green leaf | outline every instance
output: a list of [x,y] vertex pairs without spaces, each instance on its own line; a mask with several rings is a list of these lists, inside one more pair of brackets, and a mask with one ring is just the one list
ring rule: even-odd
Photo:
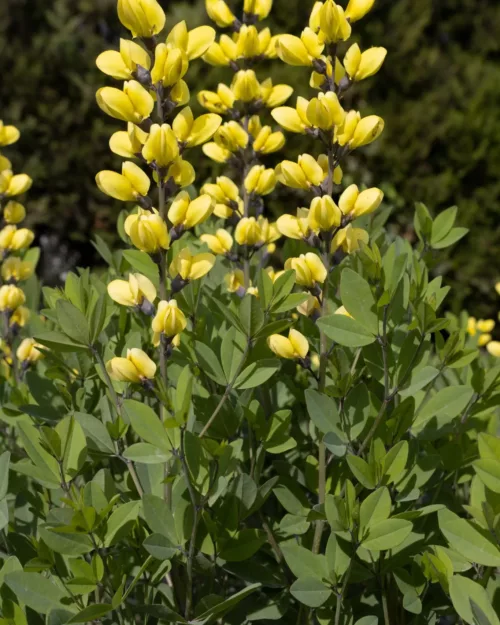
[[277,278],[273,285],[273,293],[271,311],[273,312],[275,307],[278,307],[281,303],[289,294],[292,290],[295,284],[295,270],[287,270]]
[[312,608],[317,608],[324,604],[331,596],[332,591],[322,583],[317,578],[305,577],[296,580],[290,588],[290,594],[301,603]]
[[88,346],[74,341],[66,336],[65,334],[55,331],[49,331],[45,332],[37,332],[34,339],[55,352],[71,352],[84,351],[88,349]]
[[54,584],[47,578],[37,573],[29,573],[22,571],[16,571],[7,574],[5,577],[5,583],[17,597],[19,601],[40,614],[46,614],[51,610],[64,607],[60,601],[68,595],[58,586]]
[[279,544],[288,567],[297,578],[311,577],[321,580],[328,577],[328,570],[326,558],[323,554],[316,554],[309,550],[293,542],[283,542]]
[[20,435],[24,448],[35,466],[42,470],[42,472],[58,483],[62,482],[59,467],[57,460],[53,457],[41,446],[38,432],[34,426],[29,423],[23,422],[18,424]]
[[104,543],[106,547],[114,545],[127,534],[128,534],[138,517],[141,506],[141,501],[131,501],[121,505],[112,513],[107,522],[106,533],[104,539]]
[[55,429],[61,441],[62,457],[62,465],[64,473],[72,477],[76,476],[84,465],[87,455],[87,445],[85,435],[82,427],[74,416],[68,416],[61,420],[57,425]]
[[432,435],[448,424],[464,410],[471,399],[474,392],[471,387],[463,385],[454,385],[439,390],[423,407],[420,411],[412,426],[412,433],[416,436],[424,434],[426,435]]
[[69,624],[74,623],[89,623],[98,620],[103,616],[113,610],[112,604],[102,603],[100,604],[93,604],[88,606],[82,610],[76,615],[71,618],[67,623]]
[[75,412],[74,416],[76,420],[82,427],[91,451],[95,450],[105,454],[114,454],[115,450],[112,440],[104,424],[97,418],[81,412]]
[[374,472],[368,463],[360,457],[352,455],[347,455],[347,462],[353,474],[363,486],[369,489],[374,489],[376,484]]
[[361,503],[360,510],[360,518],[359,522],[360,530],[360,534],[363,535],[371,527],[377,523],[385,520],[389,518],[391,510],[391,499],[389,491],[386,487],[380,487],[372,493]]
[[263,531],[255,529],[243,529],[235,534],[233,537],[223,543],[220,553],[221,558],[229,562],[236,562],[248,559],[255,554],[266,541],[266,535]]
[[256,387],[265,383],[278,371],[281,365],[279,359],[264,359],[255,362],[246,367],[238,377],[235,382],[234,387],[242,390]]
[[432,226],[431,237],[431,245],[434,246],[434,244],[445,238],[450,232],[455,222],[458,209],[457,206],[453,206],[441,212],[435,219]]
[[195,625],[199,622],[206,622],[206,619],[224,614],[230,611],[244,599],[248,596],[253,593],[261,587],[261,583],[256,583],[251,585],[250,585],[223,601],[212,607],[198,616],[192,623]]
[[478,625],[474,618],[471,600],[475,603],[490,621],[492,625],[500,625],[499,619],[492,606],[486,590],[479,584],[468,578],[458,575],[453,575],[450,584],[450,596],[454,607],[459,616],[470,625]]
[[245,295],[241,302],[239,312],[239,317],[245,333],[248,338],[252,338],[262,328],[264,321],[264,316],[259,301],[255,296],[249,295]]
[[137,250],[129,250],[123,250],[123,257],[135,270],[149,278],[154,284],[159,285],[159,271],[158,266],[147,253]]
[[263,310],[266,310],[270,304],[273,292],[273,283],[267,271],[261,269],[258,274],[257,280],[257,284],[260,304]]
[[426,386],[431,382],[439,375],[439,371],[437,368],[430,366],[426,366],[411,375],[407,382],[398,392],[403,397],[411,396]]
[[0,455],[0,501],[6,496],[8,488],[9,471],[10,455],[10,451],[6,451]]
[[179,542],[175,528],[174,518],[170,509],[165,500],[154,495],[145,494],[143,498],[143,510],[146,521],[153,532],[158,533],[168,538],[176,546]]
[[366,538],[362,540],[361,547],[371,551],[380,551],[394,548],[402,543],[408,537],[412,530],[412,524],[410,521],[401,519],[386,519],[370,526]]
[[196,354],[201,369],[212,379],[219,384],[225,386],[227,381],[220,363],[212,349],[209,346],[202,342],[196,340],[195,347]]
[[292,293],[285,298],[280,304],[275,306],[272,311],[274,314],[278,314],[286,312],[295,308],[307,300],[309,294],[305,293]]
[[90,338],[91,344],[95,344],[98,338],[105,326],[107,309],[106,300],[107,302],[107,295],[102,294],[97,300],[93,308],[90,317]]
[[345,315],[335,314],[320,318],[317,322],[319,329],[323,331],[327,337],[341,345],[349,347],[359,347],[369,345],[375,341],[376,337],[368,330],[357,321]]
[[67,533],[66,531],[60,532],[53,528],[44,527],[40,527],[40,535],[48,547],[57,553],[59,553],[70,556],[76,556],[88,553],[94,548],[91,540],[87,534]]
[[171,456],[171,454],[163,451],[157,447],[148,443],[136,443],[128,447],[123,453],[123,457],[134,462],[145,464],[164,464]]
[[155,558],[162,561],[168,560],[174,556],[178,550],[178,549],[167,537],[162,534],[157,533],[153,533],[144,540],[143,545],[147,552]]
[[357,273],[349,268],[342,270],[340,285],[340,294],[342,303],[346,309],[359,324],[365,328],[372,334],[378,334],[379,328],[378,316],[376,310],[376,303],[369,284]]
[[354,625],[378,625],[378,617],[371,615],[363,617],[362,618],[356,621]]
[[477,474],[485,486],[496,493],[500,493],[500,461],[492,458],[481,458],[473,463],[473,466]]
[[449,510],[443,509],[438,512],[438,517],[439,527],[442,533],[448,541],[451,547],[471,562],[487,566],[492,566],[496,567],[500,566],[500,551],[488,535],[484,535],[469,522],[459,517]]
[[309,416],[317,428],[324,434],[334,432],[341,436],[342,433],[340,427],[340,419],[336,403],[328,396],[313,389],[308,389],[305,393],[306,404]]
[[457,242],[465,236],[469,231],[469,229],[461,227],[456,227],[451,230],[449,234],[439,241],[431,245],[433,249],[443,249],[449,247]]
[[61,298],[56,302],[56,312],[58,321],[61,328],[65,334],[74,340],[85,345],[90,345],[90,333],[88,321],[83,313],[75,306],[69,302]]
[[479,452],[481,459],[496,459],[500,458],[500,438],[484,432],[481,432],[478,437]]
[[135,400],[124,400],[123,406],[130,420],[132,427],[138,436],[139,436],[146,442],[158,448],[165,453],[171,452],[171,444],[163,424],[158,416],[153,409],[145,404]]

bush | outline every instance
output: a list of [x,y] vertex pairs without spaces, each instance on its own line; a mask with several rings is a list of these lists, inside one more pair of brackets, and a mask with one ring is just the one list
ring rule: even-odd
[[[4,623],[235,623],[265,622],[338,624],[461,623],[498,625],[500,478],[497,407],[500,403],[500,343],[491,340],[492,322],[441,313],[449,289],[440,277],[431,279],[426,261],[460,240],[467,230],[456,225],[456,208],[446,209],[433,219],[424,204],[416,204],[414,244],[385,227],[391,211],[379,189],[346,185],[341,168],[380,136],[385,125],[380,117],[348,110],[344,97],[381,68],[386,50],[350,48],[335,73],[338,46],[371,8],[371,0],[350,0],[346,14],[331,0],[314,7],[308,32],[271,39],[258,23],[269,14],[270,2],[248,0],[239,20],[221,0],[207,0],[207,10],[215,24],[233,29],[235,45],[208,27],[188,31],[178,23],[163,42],[164,13],[155,0],[119,0],[119,18],[137,40],[98,56],[98,68],[115,78],[114,87],[101,87],[96,97],[102,111],[123,123],[109,141],[112,151],[126,159],[119,171],[102,169],[95,179],[100,192],[130,205],[117,218],[122,245],[111,248],[99,236],[94,244],[107,266],[105,272],[70,272],[63,288],[43,288],[45,308],[23,328],[14,326],[24,296],[36,307],[38,282],[7,269],[37,260],[28,232],[11,223],[0,232],[3,257],[0,308],[2,315],[0,501],[0,610]],[[208,113],[192,115],[184,76],[199,56],[233,74],[230,87],[196,94]],[[257,65],[277,57],[286,64],[306,68],[317,91],[310,99],[289,107],[290,86],[266,82]],[[288,148],[275,169],[264,166],[261,158],[278,158],[285,134],[264,124],[272,118],[288,131],[309,136],[315,153],[292,158]],[[5,221],[15,221],[11,197],[28,189],[28,177],[13,179],[8,161],[1,156],[0,197]],[[198,146],[225,173],[196,191],[191,155]],[[280,184],[302,209],[270,222],[268,195]],[[0,144],[12,144],[18,132],[10,126],[0,128]]]

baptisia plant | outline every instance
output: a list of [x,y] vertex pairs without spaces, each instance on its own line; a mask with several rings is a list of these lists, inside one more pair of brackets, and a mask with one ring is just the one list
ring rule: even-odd
[[[118,17],[128,32],[117,49],[100,54],[96,65],[115,82],[96,93],[101,110],[124,124],[110,139],[110,150],[125,160],[120,169],[97,172],[97,188],[125,204],[117,223],[121,249],[110,249],[99,236],[94,243],[108,268],[69,273],[63,289],[43,288],[45,307],[29,342],[20,344],[23,375],[2,381],[0,480],[0,619],[6,623],[140,623],[351,625],[450,624],[499,625],[500,450],[497,436],[500,377],[494,322],[441,313],[448,289],[435,271],[435,259],[468,232],[456,225],[456,206],[433,216],[424,205],[416,203],[414,244],[384,226],[391,212],[381,189],[348,177],[346,164],[353,150],[378,150],[384,123],[363,104],[360,111],[350,108],[351,92],[378,72],[386,58],[386,49],[353,42],[357,23],[372,11],[374,0],[317,1],[301,35],[271,33],[263,24],[272,7],[270,0],[246,0],[238,8],[221,0],[206,0],[207,14],[217,28],[169,24],[158,0],[118,0]],[[8,195],[21,188],[4,161],[4,220],[0,248],[9,250],[2,266],[4,319],[9,327],[23,297],[17,283],[27,270],[16,224],[24,214]],[[219,66],[228,80],[195,94],[205,113],[196,115],[190,107],[189,66],[195,62]],[[279,63],[309,68],[311,96],[292,98],[293,87],[271,80]],[[213,161],[217,176],[210,180],[196,178],[194,153]],[[268,201],[278,184],[288,187],[289,202],[271,215]],[[292,155],[297,133],[308,141],[308,152]],[[8,329],[7,367],[17,336]],[[16,131],[1,126],[0,139],[9,143]]]

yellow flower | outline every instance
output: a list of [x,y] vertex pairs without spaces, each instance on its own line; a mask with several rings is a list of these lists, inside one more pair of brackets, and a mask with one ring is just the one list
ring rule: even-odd
[[296,107],[278,107],[271,111],[271,114],[277,123],[281,125],[284,129],[295,133],[304,134],[309,127],[311,127],[307,114],[307,110],[309,103],[304,97],[298,97],[296,103]]
[[152,359],[142,350],[137,348],[127,349],[127,354],[126,358],[120,357],[113,358],[106,363],[106,369],[110,377],[114,380],[122,382],[141,383],[148,379],[153,379],[156,372],[156,365]]
[[187,324],[187,322],[184,314],[178,307],[176,299],[168,301],[163,300],[159,302],[156,314],[152,322],[152,328],[154,333],[162,333],[168,338],[176,336],[184,330]]
[[9,321],[9,325],[12,326],[24,327],[29,320],[30,316],[30,312],[29,309],[23,306],[19,306],[12,314]]
[[260,85],[260,98],[267,108],[271,109],[281,105],[290,97],[293,92],[293,88],[291,86],[284,84],[273,85],[272,78],[266,78]]
[[332,84],[334,78],[336,84],[340,84],[346,73],[344,67],[337,57],[335,59],[335,72],[334,70],[332,62],[329,57],[321,59],[325,62],[326,69],[320,73],[315,71],[312,71],[309,84],[311,88],[317,89],[321,89]]
[[340,226],[342,218],[342,214],[340,209],[330,196],[325,196],[321,197],[317,197],[312,200],[309,213],[309,225],[311,230],[315,231],[319,230],[327,232],[332,230],[334,228]]
[[165,22],[165,14],[162,9],[157,0],[118,0],[118,16],[121,23],[131,32],[134,37],[141,37],[150,38],[158,33],[164,28]]
[[222,119],[219,115],[213,114],[206,114],[194,119],[191,108],[186,106],[174,119],[172,125],[172,129],[178,141],[187,147],[193,147],[206,142],[213,136],[220,126]]
[[231,250],[233,243],[233,238],[225,229],[218,229],[215,234],[203,234],[199,237],[201,241],[207,244],[211,252],[218,255],[225,255]]
[[289,34],[280,35],[276,43],[277,54],[281,60],[290,65],[297,66],[312,66],[314,59],[318,59],[321,55],[324,48],[324,44],[318,36],[312,29],[306,28],[302,33],[300,38]]
[[353,44],[348,50],[344,58],[344,66],[350,78],[355,81],[359,81],[374,75],[379,71],[383,63],[387,53],[386,49],[382,47],[372,47],[362,53],[357,43]]
[[152,303],[156,300],[156,289],[152,282],[144,275],[137,273],[130,273],[127,280],[114,280],[108,284],[107,291],[112,300],[124,306],[141,306],[145,300]]
[[181,226],[185,229],[190,229],[203,222],[212,214],[215,204],[215,202],[209,194],[203,194],[191,201],[189,194],[185,191],[181,191],[174,199],[168,211],[168,218],[174,226]]
[[467,331],[470,336],[475,336],[477,331],[477,321],[475,317],[470,316],[467,321]]
[[495,326],[495,321],[492,319],[481,319],[479,320],[478,320],[476,325],[477,329],[480,333],[491,333]]
[[319,34],[321,39],[328,43],[335,43],[347,40],[351,34],[351,27],[342,7],[338,5],[332,0],[326,0],[319,11],[317,17],[319,24]]
[[353,23],[359,20],[363,17],[370,11],[374,4],[375,0],[350,0],[346,9],[345,15],[349,19],[351,23]]
[[308,342],[305,336],[296,330],[290,328],[288,338],[278,334],[274,334],[268,337],[267,342],[270,349],[279,357],[287,359],[305,359],[310,348]]
[[298,162],[284,161],[277,166],[275,170],[277,180],[283,184],[292,188],[309,190],[311,186],[318,186],[322,183],[326,176],[325,172],[319,163],[310,154],[303,154],[298,157]]
[[234,94],[230,88],[222,83],[218,83],[217,92],[207,91],[209,90],[203,90],[198,93],[198,100],[201,106],[214,113],[226,113],[233,108],[235,100]]
[[209,26],[200,26],[188,32],[186,22],[183,20],[174,26],[167,37],[167,43],[184,51],[189,61],[200,57],[206,52],[215,39],[215,30]]
[[198,279],[204,276],[211,270],[215,263],[215,255],[208,253],[203,253],[192,255],[188,247],[184,248],[175,256],[170,265],[169,270],[170,275],[174,278],[178,276],[185,281],[189,281]]
[[125,201],[136,201],[142,197],[147,196],[150,185],[150,179],[136,164],[130,161],[126,161],[122,166],[122,174],[107,170],[99,172],[96,177],[96,182],[99,189],[104,193],[118,200]]
[[272,0],[244,0],[244,4],[243,11],[248,15],[253,15],[257,16],[259,20],[265,19],[269,15],[272,5]]
[[309,209],[305,208],[298,208],[296,217],[288,214],[280,216],[277,221],[277,227],[282,234],[288,238],[300,240],[301,239],[307,239],[311,234],[311,230],[309,216]]
[[209,195],[215,200],[214,214],[218,217],[227,218],[232,215],[234,210],[239,210],[240,214],[243,209],[243,202],[239,195],[239,189],[232,180],[224,176],[216,177],[216,184],[210,183],[206,183],[201,189],[200,193]]
[[34,268],[33,263],[21,260],[19,257],[9,257],[2,263],[1,274],[4,281],[16,281],[16,282],[25,280],[33,274]]
[[331,253],[333,253],[340,248],[346,253],[350,254],[356,251],[360,248],[360,243],[368,243],[369,237],[368,232],[360,228],[353,228],[351,224],[350,224],[338,232],[333,239],[331,245]]
[[224,27],[231,26],[236,19],[226,3],[222,0],[205,0],[205,5],[208,16],[220,27]]
[[320,304],[317,297],[311,294],[308,294],[308,298],[301,304],[296,308],[299,313],[303,315],[308,317],[314,314],[315,312],[320,310]]
[[20,174],[14,175],[11,169],[6,169],[0,172],[0,196],[11,197],[25,193],[32,185],[32,179],[26,174]]
[[250,170],[244,180],[244,185],[247,192],[262,196],[266,195],[272,192],[276,185],[276,176],[273,169],[267,169],[262,165],[255,165]]
[[484,334],[481,334],[478,339],[478,347],[482,347],[488,344],[492,339],[492,335],[488,333]]
[[97,105],[107,114],[114,118],[127,122],[140,123],[145,119],[149,117],[154,107],[154,99],[144,87],[138,81],[132,80],[124,83],[123,90],[111,87],[104,87],[98,90],[96,94]]
[[156,253],[161,249],[168,249],[169,245],[169,237],[166,223],[155,209],[151,212],[140,208],[137,213],[129,215],[126,219],[124,225],[125,232],[130,238],[134,246],[143,251],[150,253]]
[[24,206],[18,202],[11,200],[5,205],[3,213],[3,217],[6,223],[11,224],[17,224],[23,221],[26,215],[26,211]]
[[311,252],[298,256],[296,257],[287,259],[285,263],[285,269],[291,269],[295,271],[296,280],[296,284],[310,288],[314,288],[318,284],[322,284],[327,278],[327,271],[319,256]]
[[15,126],[11,125],[4,125],[2,120],[0,120],[0,147],[4,147],[12,144],[18,141],[20,134],[19,130]]
[[172,178],[176,185],[180,188],[186,187],[193,183],[195,176],[195,172],[193,166],[188,162],[179,157],[172,162],[168,169],[164,179],[165,182]]
[[244,102],[249,102],[258,99],[260,95],[260,84],[257,79],[255,72],[252,70],[240,70],[235,75],[231,84],[231,89],[234,93],[235,99]]
[[346,115],[344,110],[340,104],[337,95],[331,91],[325,94],[319,94],[318,98],[313,98],[308,104],[306,114],[310,127],[317,127],[324,130],[328,130],[336,126],[342,126]]
[[253,246],[258,244],[261,242],[262,236],[261,228],[255,217],[243,217],[238,223],[235,229],[234,237],[239,245],[246,245]]
[[382,118],[375,115],[371,115],[360,120],[357,124],[352,138],[349,143],[349,148],[354,149],[371,143],[377,139],[383,131],[384,127],[384,122]]
[[374,212],[380,205],[384,196],[383,192],[377,188],[372,188],[365,190],[360,193],[358,187],[353,184],[348,187],[342,194],[339,199],[339,207],[343,215],[349,216],[352,219]]
[[150,69],[151,63],[149,54],[139,45],[129,40],[120,39],[120,51],[106,51],[102,53],[97,57],[96,62],[97,67],[104,73],[117,79],[128,80],[134,77],[138,65],[148,70]]
[[270,126],[265,126],[260,128],[255,134],[251,133],[254,137],[253,146],[254,151],[261,154],[268,154],[273,153],[281,149],[285,143],[285,139],[284,134],[280,131],[273,132]]
[[4,285],[0,287],[0,311],[13,311],[17,308],[25,303],[25,295],[21,289],[14,285]]
[[495,284],[495,289],[498,295],[500,295],[500,281]]
[[15,225],[6,225],[0,232],[0,249],[9,250],[20,250],[30,246],[34,239],[34,233],[30,230],[26,228],[17,229]]
[[22,363],[34,363],[43,357],[43,353],[39,351],[38,347],[44,347],[39,344],[32,338],[25,338],[20,344],[17,349],[16,354],[18,360]]
[[244,288],[244,274],[241,269],[237,269],[225,275],[224,278],[228,292],[236,292],[239,290]]
[[142,149],[142,155],[149,164],[153,162],[159,167],[166,167],[174,161],[179,156],[179,149],[176,136],[169,124],[153,124],[150,129],[148,137]]
[[187,72],[189,65],[189,61],[186,52],[179,48],[174,47],[170,44],[164,44],[162,43],[156,46],[155,53],[155,61],[151,73],[152,80],[154,84],[161,82],[164,87],[171,87],[180,81]]
[[141,155],[143,146],[148,137],[148,133],[142,130],[132,122],[128,122],[127,127],[127,131],[118,131],[113,134],[110,139],[109,146],[112,152],[126,158],[133,158]]
[[490,341],[486,347],[487,351],[492,355],[497,358],[500,358],[500,341]]

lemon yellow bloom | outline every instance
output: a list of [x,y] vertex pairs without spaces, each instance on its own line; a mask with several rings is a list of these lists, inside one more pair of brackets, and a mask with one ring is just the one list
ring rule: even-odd
[[142,197],[147,196],[150,185],[150,178],[136,164],[130,161],[126,161],[122,166],[122,173],[105,170],[98,173],[96,177],[96,182],[99,189],[104,193],[118,200],[125,201],[136,201]]
[[25,219],[26,213],[25,207],[21,203],[11,200],[5,205],[3,212],[3,217],[6,223],[11,224],[17,224],[21,222]]
[[213,113],[219,113],[223,114],[232,109],[235,101],[235,97],[230,87],[227,86],[220,82],[217,88],[217,92],[214,92],[206,90],[201,90],[198,94],[198,100],[201,106]]
[[23,194],[32,186],[32,179],[26,174],[20,174],[14,175],[11,169],[6,169],[0,172],[0,196],[11,197]]
[[492,319],[481,319],[479,320],[478,320],[476,325],[477,329],[480,333],[491,333],[495,326],[495,321]]
[[141,155],[144,143],[145,143],[149,134],[142,130],[132,122],[128,122],[127,127],[127,131],[117,131],[110,137],[109,146],[112,152],[120,156],[127,158],[133,158]]
[[253,70],[240,70],[235,75],[231,85],[231,89],[234,93],[235,99],[244,102],[249,102],[258,99],[260,95],[260,84]]
[[30,316],[30,310],[24,306],[20,306],[11,314],[9,321],[9,325],[12,326],[24,327],[29,320]]
[[492,355],[497,358],[500,358],[500,341],[490,341],[486,347],[487,351]]
[[208,16],[220,27],[227,27],[233,24],[236,18],[227,5],[223,0],[206,0],[205,5]]
[[260,215],[257,220],[258,225],[260,229],[260,238],[259,243],[263,245],[267,245],[267,251],[270,253],[274,252],[275,246],[271,245],[282,236],[275,222],[269,222],[269,220],[261,215]]
[[167,37],[166,43],[171,45],[184,51],[187,56],[188,60],[192,60],[201,57],[208,49],[213,42],[216,34],[214,29],[209,26],[200,26],[188,32],[186,22],[183,20],[175,25],[170,32]]
[[12,165],[10,161],[4,156],[0,154],[0,173],[7,169],[11,170],[12,169]]
[[203,234],[199,237],[201,241],[207,244],[211,252],[217,255],[224,255],[230,252],[233,244],[233,237],[225,229],[219,229],[213,234]]
[[327,43],[336,43],[341,41],[345,41],[351,36],[351,26],[346,16],[342,7],[338,5],[332,0],[326,0],[317,12],[313,10],[311,19],[315,27],[314,30],[319,26],[319,34],[320,38]]
[[197,225],[205,221],[212,214],[215,204],[215,202],[209,194],[203,194],[191,201],[189,194],[185,191],[181,191],[174,199],[168,211],[168,217],[171,223],[175,226],[181,226],[186,229],[192,228]]
[[127,354],[125,358],[121,357],[117,357],[113,358],[106,363],[106,369],[112,380],[123,382],[140,383],[146,380],[154,378],[156,371],[156,365],[152,359],[142,350],[137,348],[127,349]]
[[34,239],[34,233],[30,230],[26,228],[17,229],[16,225],[6,225],[0,232],[0,249],[17,251],[29,247]]
[[321,309],[320,304],[317,297],[309,293],[306,300],[295,309],[299,312],[298,313],[308,317],[314,314]]
[[0,311],[13,311],[17,308],[25,303],[25,296],[22,290],[16,286],[11,284],[9,285],[4,285],[0,287]]
[[174,278],[178,276],[185,281],[189,281],[199,279],[205,275],[211,270],[215,263],[215,255],[208,253],[203,253],[192,255],[188,247],[184,248],[175,256],[170,265],[169,270],[170,275]]
[[205,114],[195,119],[190,107],[185,107],[174,119],[172,125],[172,129],[179,143],[187,147],[193,147],[206,142],[213,136],[220,126],[222,119],[219,115],[213,114]]
[[290,85],[282,84],[273,85],[272,78],[266,78],[260,85],[260,98],[267,108],[271,109],[281,105],[292,95],[293,89]]
[[1,270],[1,274],[4,281],[14,281],[16,282],[25,280],[33,274],[34,270],[33,263],[21,260],[19,257],[9,257],[2,263]]
[[481,334],[478,339],[478,346],[481,347],[486,346],[492,339],[492,335],[488,333],[484,334]]
[[195,172],[193,166],[188,162],[179,157],[172,162],[168,169],[164,179],[165,182],[172,178],[176,185],[180,188],[186,187],[193,183],[195,176]]
[[240,268],[229,273],[225,274],[224,279],[228,292],[232,292],[231,293],[239,291],[240,289],[244,289],[244,282],[245,284],[244,273]]
[[[269,154],[277,151],[281,149],[285,143],[285,139],[284,134],[280,131],[273,132],[270,126],[261,127],[259,118],[255,116],[250,120],[249,131],[253,137],[253,147],[254,151],[260,154]],[[252,124],[252,120],[256,118],[258,120]]]
[[295,329],[290,329],[288,338],[278,334],[274,334],[268,337],[267,342],[270,349],[279,357],[287,359],[305,359],[309,350],[309,345],[306,337]]
[[360,228],[353,228],[351,224],[349,224],[335,235],[331,244],[331,253],[333,253],[340,248],[345,252],[349,254],[356,252],[360,247],[360,243],[368,243],[369,239],[368,232]]
[[343,124],[346,114],[340,103],[336,94],[332,92],[328,92],[324,94],[322,92],[317,98],[313,98],[307,105],[306,115],[310,126],[319,128],[327,131],[335,126],[340,126]]
[[241,125],[234,121],[229,121],[219,127],[214,136],[214,142],[210,142],[203,145],[203,152],[210,158],[218,162],[225,162],[230,159],[233,153],[245,148],[248,143],[248,133],[243,129]]
[[359,20],[367,14],[372,8],[374,4],[375,0],[350,0],[346,9],[345,15],[349,19],[351,23],[353,23]]
[[130,273],[127,280],[114,280],[109,283],[107,289],[109,295],[113,301],[125,306],[141,306],[145,300],[152,303],[156,300],[156,289],[152,282],[144,275],[137,273]]
[[218,217],[227,218],[232,215],[234,210],[237,210],[241,213],[243,209],[243,202],[239,195],[239,189],[235,183],[229,178],[224,176],[216,177],[216,184],[210,183],[206,183],[201,189],[201,194],[208,194],[215,200],[214,214]]
[[144,37],[149,38],[159,33],[164,27],[166,18],[165,14],[157,0],[118,0],[118,16],[121,23],[132,33],[133,37]]
[[123,90],[112,87],[104,87],[98,90],[96,94],[97,104],[105,113],[114,118],[127,122],[141,123],[145,119],[149,117],[154,107],[154,99],[144,87],[138,82],[133,80],[124,83]]
[[322,284],[327,278],[327,271],[319,256],[311,252],[296,257],[287,259],[285,263],[285,269],[291,269],[295,271],[296,280],[296,284],[310,288],[314,288],[318,284]]
[[106,51],[100,54],[96,60],[96,65],[102,72],[119,80],[129,80],[133,78],[138,65],[148,70],[151,68],[151,60],[149,55],[140,45],[128,40],[120,39],[120,51]]
[[302,239],[306,240],[311,235],[312,231],[310,226],[309,213],[309,209],[305,208],[298,208],[296,216],[286,214],[279,217],[277,221],[277,227],[283,236],[289,238],[298,240]]
[[326,232],[328,232],[341,225],[342,217],[342,213],[340,209],[330,196],[315,197],[311,203],[308,218],[309,216],[309,225],[312,231],[320,230]]
[[307,128],[311,127],[307,114],[307,109],[310,102],[306,99],[299,96],[297,99],[295,108],[291,107],[278,107],[271,111],[272,116],[278,124],[288,131],[301,134],[305,133]]
[[253,15],[257,16],[259,20],[265,19],[269,14],[272,7],[272,0],[244,0],[244,4],[243,8],[244,12],[248,15]]
[[347,73],[352,80],[359,81],[372,76],[379,71],[383,63],[387,53],[386,49],[382,47],[372,47],[362,53],[357,43],[353,44],[348,50],[344,58],[344,66]]
[[279,36],[276,44],[277,54],[281,60],[290,65],[297,66],[312,66],[314,60],[320,57],[324,48],[324,44],[319,36],[310,28],[305,28],[300,37],[286,34]]
[[158,44],[155,50],[155,61],[151,72],[151,76],[153,83],[161,83],[166,87],[171,87],[180,81],[187,72],[189,65],[189,61],[186,52],[179,48],[174,47],[170,44]]
[[252,246],[259,244],[261,242],[262,236],[261,228],[256,218],[252,216],[253,217],[243,217],[238,223],[235,229],[234,237],[238,244]]
[[348,145],[351,150],[371,143],[377,139],[383,131],[384,127],[384,121],[380,116],[372,115],[361,119],[359,112],[354,111],[350,111],[346,116],[344,123],[336,133],[336,140],[341,146]]
[[39,344],[32,338],[25,338],[18,347],[16,351],[16,355],[18,359],[21,363],[34,363],[43,357],[43,353],[36,348],[40,347],[44,347]]
[[495,284],[495,289],[498,295],[500,295],[500,281]]
[[161,249],[168,249],[169,245],[169,237],[166,223],[159,214],[157,210],[150,211],[139,208],[137,213],[129,215],[126,219],[124,225],[125,232],[130,238],[134,246],[140,250],[150,253],[156,253]]
[[152,330],[156,333],[162,333],[168,338],[173,337],[179,334],[185,329],[187,322],[184,314],[180,308],[179,310],[176,299],[168,301],[163,300],[159,302],[156,315],[152,321]]
[[319,186],[326,177],[325,171],[314,157],[308,154],[303,154],[298,157],[298,162],[284,161],[277,166],[275,170],[277,180],[283,184],[292,188],[309,190],[311,186]]
[[179,155],[179,149],[176,136],[169,124],[153,124],[150,129],[148,137],[142,149],[142,155],[148,163],[154,162],[159,167],[166,167],[172,163]]
[[339,207],[343,215],[348,216],[353,219],[374,212],[380,205],[384,196],[383,192],[377,188],[371,188],[360,192],[357,186],[353,184],[348,187],[342,194],[339,199]]
[[247,192],[262,196],[266,195],[272,192],[276,185],[276,176],[273,169],[267,169],[262,165],[255,165],[250,170],[244,180],[244,186]]
[[20,134],[19,130],[15,126],[11,125],[5,125],[1,119],[0,122],[0,147],[4,147],[12,144],[18,141]]

